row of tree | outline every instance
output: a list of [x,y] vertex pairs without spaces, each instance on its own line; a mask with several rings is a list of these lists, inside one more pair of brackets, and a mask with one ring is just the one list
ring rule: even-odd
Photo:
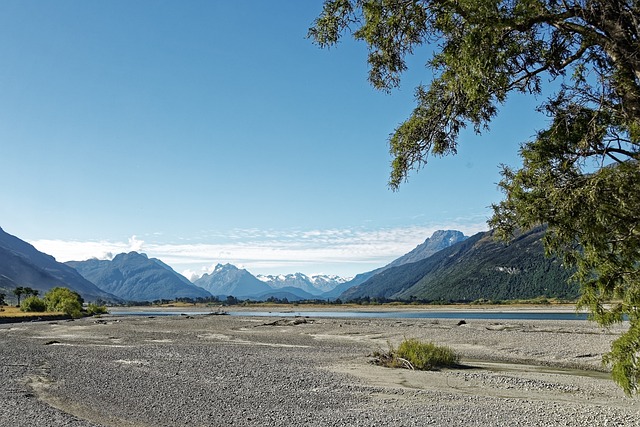
[[[84,301],[79,293],[64,287],[57,287],[53,288],[46,293],[43,298],[39,298],[39,291],[28,287],[18,287],[13,290],[13,294],[18,298],[18,305],[23,312],[61,312],[76,319],[86,314],[90,315],[106,313],[106,306],[95,304],[89,304],[86,310],[83,307]],[[0,305],[5,305],[5,300],[6,294],[0,293]],[[27,296],[24,300],[20,301],[23,296]]]
[[62,312],[74,318],[82,317],[82,307],[84,300],[78,293],[67,288],[61,287],[55,287],[46,293],[41,300],[37,295],[32,295],[26,298],[20,305],[21,310],[25,312]]
[[[22,296],[39,296],[39,290],[34,289],[30,287],[16,287],[12,292],[17,298],[17,306],[20,306]],[[7,305],[5,299],[7,295],[4,293],[0,293],[0,306]]]
[[13,290],[13,294],[16,295],[18,301],[17,304],[19,307],[21,303],[21,298],[23,295],[27,297],[32,296],[37,297],[39,294],[39,290],[33,289],[29,287],[17,287]]

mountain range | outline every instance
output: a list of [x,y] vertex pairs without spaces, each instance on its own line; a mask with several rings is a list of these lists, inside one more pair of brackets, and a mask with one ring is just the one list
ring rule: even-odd
[[508,244],[497,241],[491,232],[479,233],[469,238],[454,230],[438,231],[413,250],[381,268],[360,274],[349,281],[337,276],[293,274],[274,276],[257,276],[230,264],[218,264],[213,271],[191,282],[161,261],[136,252],[119,254],[111,260],[72,261],[62,264],[23,241],[0,230],[0,292],[8,294],[18,286],[28,286],[43,292],[55,286],[66,286],[78,292],[88,301],[99,299],[115,302],[122,301],[151,301],[164,299],[225,297],[233,296],[239,299],[267,300],[272,298],[290,301],[339,298],[344,301],[376,298],[380,299],[446,301],[473,301],[479,299],[492,299],[496,300],[533,298],[541,296],[572,299],[578,295],[577,287],[566,284],[570,274],[557,259],[545,257],[542,242],[545,229],[540,227],[518,235]]
[[82,276],[74,269],[62,263],[57,262],[54,257],[41,252],[28,243],[6,232],[0,227],[0,292],[10,296],[16,287],[29,287],[38,291],[42,295],[52,288],[60,286],[69,288],[79,293],[86,302],[100,300],[115,302],[121,302],[120,298],[98,287],[93,283]]
[[268,292],[273,289],[265,283],[261,281],[244,269],[240,269],[230,264],[218,264],[210,274],[206,273],[201,277],[193,282],[195,285],[207,290],[212,295],[221,297],[232,296],[242,299],[242,298],[255,297]]
[[463,241],[448,247],[421,261],[389,268],[373,276],[364,282],[345,291],[340,297],[344,300],[355,300],[365,298],[378,298],[404,300],[414,299],[436,301],[464,301],[469,302],[480,299],[496,300],[529,299],[543,296],[551,298],[572,299],[578,297],[579,287],[566,283],[572,272],[564,267],[558,259],[545,257],[542,239],[545,231],[545,227],[537,227],[527,232],[518,234],[509,244],[497,241],[492,231],[477,234]]
[[347,282],[348,280],[339,276],[331,275],[315,275],[309,276],[299,273],[294,274],[280,275],[261,275],[255,276],[260,280],[266,283],[273,289],[296,288],[304,291],[312,296],[318,296],[331,291],[340,285]]
[[211,297],[211,294],[204,289],[193,284],[161,261],[136,252],[117,254],[112,260],[104,260],[92,259],[84,261],[70,261],[65,264],[75,269],[85,278],[94,283],[100,288],[113,294],[124,300],[133,301],[152,301],[164,299]]
[[388,264],[384,266],[374,270],[356,275],[354,278],[337,286],[332,290],[322,295],[327,298],[335,298],[340,297],[344,292],[353,287],[365,282],[374,276],[390,268],[397,267],[425,259],[433,255],[443,249],[461,242],[468,238],[462,232],[455,230],[438,230],[433,233],[431,237],[427,238],[423,243],[419,245],[411,251]]

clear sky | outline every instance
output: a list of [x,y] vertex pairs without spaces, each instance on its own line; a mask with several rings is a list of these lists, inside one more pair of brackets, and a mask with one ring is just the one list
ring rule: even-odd
[[468,235],[485,230],[491,203],[499,202],[499,163],[518,166],[518,146],[542,127],[542,118],[532,113],[536,100],[513,98],[504,106],[489,132],[479,137],[470,132],[463,134],[458,156],[433,160],[396,193],[387,188],[389,169],[388,136],[412,111],[414,86],[430,81],[427,48],[409,62],[410,68],[399,89],[390,94],[375,91],[367,82],[366,46],[346,38],[338,47],[323,51],[306,38],[307,31],[322,8],[322,1],[168,1],[2,0],[0,10],[0,227],[63,261],[106,257],[134,249],[159,258],[184,274],[201,273],[218,263],[231,263],[257,274],[292,273],[354,275],[383,265],[414,248],[438,229],[458,229]]

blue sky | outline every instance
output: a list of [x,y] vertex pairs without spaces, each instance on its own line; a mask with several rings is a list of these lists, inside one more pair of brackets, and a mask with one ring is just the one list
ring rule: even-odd
[[306,39],[307,30],[321,10],[322,1],[110,1],[106,2],[2,0],[0,10],[0,227],[63,261],[107,256],[135,249],[161,259],[183,274],[201,273],[218,263],[233,263],[257,274],[291,273],[352,275],[379,267],[414,248],[438,229],[458,229],[469,235],[485,229],[491,205],[502,198],[497,186],[500,162],[517,166],[519,143],[532,137],[544,122],[532,111],[539,100],[513,98],[504,106],[489,132],[479,137],[470,132],[463,134],[458,156],[433,160],[395,193],[386,187],[389,172],[388,135],[412,111],[414,86],[430,81],[426,50],[409,61],[410,68],[399,89],[390,94],[375,91],[367,82],[366,47],[347,38],[337,47],[323,51]]

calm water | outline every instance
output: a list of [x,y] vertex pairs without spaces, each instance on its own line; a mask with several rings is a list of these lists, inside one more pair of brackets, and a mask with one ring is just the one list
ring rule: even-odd
[[[427,311],[298,311],[228,311],[227,314],[233,316],[256,317],[297,317],[295,316],[318,318],[380,318],[403,319],[484,319],[507,320],[587,320],[587,313],[563,312],[496,312],[474,311],[432,311]],[[111,315],[122,316],[159,316],[200,315],[211,314],[211,311],[182,311],[168,310],[128,311],[115,308],[109,310]]]

